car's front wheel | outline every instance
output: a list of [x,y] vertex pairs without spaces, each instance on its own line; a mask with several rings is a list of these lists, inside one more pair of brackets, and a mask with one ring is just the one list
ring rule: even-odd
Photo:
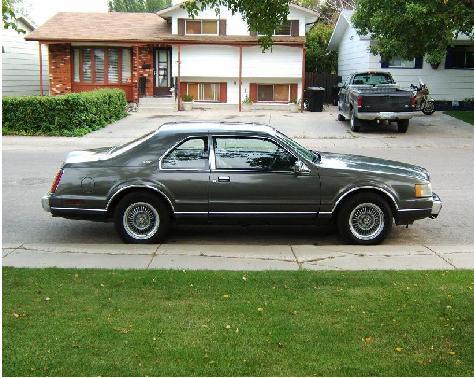
[[143,244],[150,243],[159,243],[165,238],[168,232],[170,224],[170,215],[168,210],[164,203],[152,193],[142,192],[135,192],[126,195],[118,204],[115,210],[114,219],[116,228],[122,239],[127,243]]
[[391,208],[384,198],[377,194],[373,193],[361,193],[353,196],[344,202],[338,212],[337,223],[339,233],[345,241],[353,244],[372,245],[381,243],[388,235],[392,227],[393,218]]

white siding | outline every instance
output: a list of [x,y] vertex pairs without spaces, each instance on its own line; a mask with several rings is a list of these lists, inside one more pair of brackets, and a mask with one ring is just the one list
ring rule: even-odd
[[[38,42],[28,42],[24,40],[24,34],[20,34],[13,30],[10,29],[6,30],[2,30],[2,96],[9,95],[40,95]],[[48,95],[48,56],[47,47],[43,45],[43,83],[44,93]]]
[[430,91],[430,95],[436,100],[441,100],[458,101],[463,100],[468,97],[474,97],[474,70],[464,69],[445,69],[443,60],[437,69],[433,69],[430,64],[424,61],[421,69],[413,69],[381,68],[381,60],[380,56],[376,56],[369,54],[370,61],[369,70],[378,70],[390,72],[399,86],[405,89],[409,89],[411,83],[417,84],[420,78],[428,87]]
[[243,49],[243,77],[260,78],[301,78],[302,72],[302,49],[299,47],[273,46],[272,51],[263,52],[259,46],[249,47]]
[[370,53],[369,50],[370,41],[366,39],[361,39],[356,32],[351,26],[348,26],[340,42],[338,52],[338,75],[342,76],[342,80],[345,81],[350,74],[357,71],[369,70],[369,57]]

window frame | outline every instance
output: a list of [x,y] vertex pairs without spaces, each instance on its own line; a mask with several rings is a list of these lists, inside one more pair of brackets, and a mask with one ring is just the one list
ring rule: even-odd
[[[220,23],[218,19],[185,19],[184,32],[185,35],[196,36],[196,35],[209,36],[219,36],[220,34]],[[203,22],[206,21],[214,21],[216,24],[216,34],[202,33],[203,29]],[[201,25],[201,33],[188,33],[187,30],[187,25],[188,21],[194,22],[199,21],[200,21]]]
[[[257,103],[271,103],[286,104],[290,103],[291,99],[291,82],[290,84],[284,83],[257,83],[257,91],[256,95]],[[275,86],[278,85],[286,85],[288,88],[288,100],[284,101],[278,101],[274,100],[275,96]],[[271,86],[269,85],[273,86],[273,100],[259,100],[259,87],[262,86]]]
[[211,134],[210,137],[210,141],[209,145],[210,149],[210,168],[211,172],[228,172],[253,173],[273,173],[294,174],[293,170],[278,171],[274,170],[253,169],[235,168],[217,168],[216,163],[216,153],[214,145],[215,140],[219,138],[228,139],[256,139],[270,142],[277,146],[296,159],[295,163],[300,160],[301,160],[295,152],[290,150],[287,146],[283,145],[279,140],[270,137],[254,135],[225,134]]
[[[387,68],[405,69],[415,69],[416,67],[416,58],[414,58],[410,61],[413,63],[413,67],[408,67],[400,65],[392,65],[390,64],[390,60],[387,61]],[[406,59],[402,59],[397,57],[391,59],[401,59],[399,60],[404,61],[408,62],[410,60]]]
[[187,82],[186,89],[186,94],[189,95],[189,89],[190,85],[196,84],[198,87],[197,91],[198,93],[198,98],[201,91],[201,85],[207,85],[205,84],[212,85],[216,85],[218,89],[217,92],[218,96],[217,100],[195,99],[195,98],[192,99],[196,102],[220,103],[222,102],[221,95],[221,87],[222,83],[212,82]]
[[[459,49],[463,49],[464,56],[464,60],[466,63],[466,56],[469,51],[466,50],[470,48],[474,48],[474,46],[472,45],[464,45],[460,44],[462,45],[455,45],[451,47],[451,51],[450,54],[453,56],[454,54],[454,50]],[[466,67],[465,65],[462,67],[455,65],[453,61],[447,67],[445,62],[445,69],[462,70],[474,70],[474,66],[470,67]],[[447,60],[448,54],[449,52],[447,50],[446,56],[446,60]],[[450,58],[453,60],[453,57]]]
[[[159,162],[158,166],[160,171],[180,171],[201,172],[210,172],[211,162],[210,164],[211,150],[210,141],[208,135],[192,135],[181,139],[171,147],[164,152],[159,159]],[[201,139],[203,140],[207,139],[207,151],[208,155],[207,162],[207,169],[189,168],[163,168],[163,160],[171,153],[180,146],[186,142],[192,139]]]
[[[133,53],[132,48],[119,46],[72,46],[71,61],[72,59],[72,68],[71,72],[72,78],[72,84],[77,85],[108,86],[132,84],[131,79],[133,75]],[[114,49],[118,50],[118,82],[109,82],[109,51]],[[104,50],[104,82],[97,82],[96,77],[97,72],[95,58],[95,50]],[[91,81],[84,81],[83,60],[84,50],[88,49],[90,50],[91,60]],[[130,62],[130,72],[129,79],[123,82],[123,50],[129,50]],[[75,50],[79,51],[78,67],[79,71],[79,81],[75,81],[75,72],[76,68],[75,55]]]
[[[291,37],[292,35],[292,21],[298,21],[298,24],[300,20],[299,19],[291,20],[288,19],[287,21],[287,25],[289,28],[289,34],[277,34],[277,30],[275,29],[273,32],[272,36],[279,37]],[[259,34],[256,35],[260,36],[264,36],[264,34],[257,33]],[[282,24],[280,27],[284,26],[286,24]]]

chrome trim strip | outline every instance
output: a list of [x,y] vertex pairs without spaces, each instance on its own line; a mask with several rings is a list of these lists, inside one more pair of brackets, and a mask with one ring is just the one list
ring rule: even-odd
[[349,194],[355,191],[362,189],[374,189],[380,191],[384,193],[390,197],[397,211],[398,209],[398,205],[394,197],[391,193],[386,190],[382,188],[373,186],[367,186],[361,186],[353,188],[343,194],[336,202],[331,211],[332,212],[334,212],[340,202]]
[[331,215],[334,213],[331,211],[329,212],[319,212],[319,215]]
[[108,210],[104,209],[95,209],[85,208],[81,208],[67,207],[69,208],[61,207],[51,207],[52,210],[58,210],[77,211],[82,211],[101,212],[105,212]]
[[421,209],[398,209],[398,212],[406,212],[421,211],[426,211],[431,209],[429,208],[425,208]]
[[208,212],[176,212],[173,214],[178,215],[189,215],[206,214],[207,216]]
[[225,215],[229,214],[238,215],[252,215],[267,214],[271,215],[276,214],[301,214],[316,215],[319,213],[317,212],[209,212],[210,215]]
[[101,211],[108,211],[109,207],[109,206],[112,201],[118,194],[124,190],[131,188],[142,188],[151,189],[164,196],[170,205],[173,212],[174,212],[174,208],[173,204],[168,196],[160,190],[154,187],[147,185],[130,185],[123,187],[116,191],[108,201],[106,207],[106,209]]

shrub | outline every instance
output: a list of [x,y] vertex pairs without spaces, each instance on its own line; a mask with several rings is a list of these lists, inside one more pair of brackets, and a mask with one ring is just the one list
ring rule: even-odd
[[7,96],[2,99],[3,116],[2,131],[4,135],[39,135],[62,136],[81,136],[105,126],[126,116],[126,107],[127,103],[125,93],[119,89],[101,89],[93,91],[56,96]]
[[194,98],[193,97],[192,95],[185,94],[181,96],[183,102],[192,102]]

